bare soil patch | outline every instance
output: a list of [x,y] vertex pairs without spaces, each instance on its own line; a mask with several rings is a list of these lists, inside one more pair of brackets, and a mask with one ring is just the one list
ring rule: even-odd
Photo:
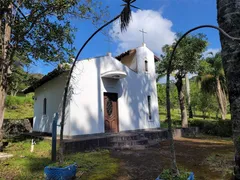
[[[175,140],[176,155],[177,159],[178,167],[185,170],[194,172],[196,179],[203,180],[226,180],[231,179],[231,174],[233,169],[234,159],[234,148],[232,143],[230,139],[223,139],[215,137],[207,136],[202,136],[197,138],[180,138]],[[112,151],[111,155],[116,158],[120,159],[120,167],[119,176],[116,177],[116,179],[121,180],[150,180],[155,179],[162,171],[164,169],[170,168],[170,158],[169,141],[164,141],[153,147],[143,150]]]

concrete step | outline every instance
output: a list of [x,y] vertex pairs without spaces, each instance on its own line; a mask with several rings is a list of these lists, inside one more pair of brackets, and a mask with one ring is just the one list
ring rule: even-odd
[[166,129],[161,129],[163,130],[146,130],[142,131],[142,130],[131,132],[123,132],[111,134],[105,134],[88,136],[84,136],[80,137],[82,138],[65,140],[64,143],[64,152],[67,153],[71,153],[80,151],[91,150],[102,148],[111,149],[121,150],[134,149],[144,149],[156,144],[157,146],[157,142],[163,140],[168,139],[168,133]]
[[125,146],[129,146],[142,145],[147,145],[148,143],[148,139],[146,138],[142,138],[137,140],[133,140],[117,141],[113,141],[109,142],[109,145],[110,147],[117,146],[121,147]]
[[154,140],[155,139],[160,140],[158,139],[163,140],[168,139],[168,131],[162,131],[158,132],[148,132],[144,133],[144,136],[150,140]]
[[144,150],[149,147],[146,145],[133,145],[129,146],[131,145],[127,145],[125,146],[118,146],[106,147],[103,149],[114,150]]
[[108,137],[108,141],[110,142],[119,141],[124,141],[139,140],[140,138],[141,137],[137,134],[128,134],[124,135],[119,135],[111,137]]

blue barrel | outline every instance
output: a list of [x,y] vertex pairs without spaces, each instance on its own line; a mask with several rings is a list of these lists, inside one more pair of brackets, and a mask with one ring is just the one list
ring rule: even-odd
[[77,164],[75,162],[74,164],[67,166],[63,168],[52,167],[48,167],[48,166],[44,168],[44,175],[46,180],[69,180],[73,179],[76,175],[77,168]]

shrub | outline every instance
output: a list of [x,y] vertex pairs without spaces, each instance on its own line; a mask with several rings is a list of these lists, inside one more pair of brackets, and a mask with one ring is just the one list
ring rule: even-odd
[[231,137],[232,135],[232,130],[231,121],[229,120],[221,120],[217,121],[211,120],[193,120],[188,122],[190,126],[195,126],[199,127],[199,128],[201,132],[206,134],[218,136],[223,137]]
[[33,104],[33,101],[32,96],[28,96],[24,97],[20,96],[7,96],[6,99],[5,104],[7,108],[12,108],[23,105],[28,104]]
[[176,177],[172,177],[171,172],[168,168],[167,170],[163,170],[162,174],[161,172],[160,178],[166,180],[187,180],[190,174],[189,172],[180,172],[180,175]]
[[[200,132],[205,134],[217,136],[224,137],[231,137],[232,135],[232,127],[231,120],[189,120],[189,126],[192,127],[199,127]],[[177,120],[173,121],[173,126],[174,128],[178,127],[181,127],[181,122],[180,120]],[[160,125],[165,125],[161,127],[163,127],[167,128],[167,121],[163,121],[165,122]]]
[[[174,126],[177,127],[181,127],[182,123],[180,120],[174,120],[173,123]],[[166,122],[167,122],[167,121],[166,120]]]

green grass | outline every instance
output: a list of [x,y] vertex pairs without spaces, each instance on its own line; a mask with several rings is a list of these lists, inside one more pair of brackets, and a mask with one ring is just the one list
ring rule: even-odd
[[227,150],[224,154],[220,153],[214,153],[209,156],[204,160],[202,164],[208,166],[210,171],[217,171],[221,175],[222,179],[228,179],[230,178],[233,172],[232,171],[234,168],[234,161],[233,156],[234,158],[234,152],[227,152]]
[[[171,109],[171,117],[173,122],[173,126],[174,128],[181,127],[181,122],[180,124],[181,119],[180,110],[178,109]],[[164,107],[160,107],[159,110],[161,124],[161,128],[167,128],[168,126],[167,122],[166,121],[167,118],[166,117],[167,113],[165,108]],[[187,120],[191,121],[200,120],[204,120],[202,113],[199,111],[195,111],[194,114],[194,118],[190,118]],[[216,113],[211,112],[210,114],[207,114],[206,120],[216,120]],[[231,115],[229,114],[227,114],[226,119],[227,120],[231,119]]]
[[76,160],[77,163],[80,167],[80,173],[84,173],[83,174],[81,178],[83,180],[89,180],[87,179],[96,180],[100,180],[111,179],[118,173],[119,165],[119,160],[111,158],[110,155],[109,151],[105,150],[101,150],[101,151],[85,153],[79,153],[72,155],[68,156],[67,159],[71,161],[72,160]]
[[180,170],[180,175],[176,177],[172,177],[171,171],[170,169],[167,169],[163,170],[163,171],[160,176],[162,178],[160,179],[169,180],[185,180],[189,177],[190,173],[189,172],[181,171]]
[[10,108],[15,106],[28,104],[32,104],[34,103],[33,98],[33,94],[31,94],[27,96],[7,96],[5,102],[5,106]]
[[[180,110],[178,109],[171,109],[171,116],[173,121],[176,121],[181,119]],[[166,118],[167,113],[165,108],[161,107],[160,107],[159,111],[160,115],[160,120],[165,122]],[[194,114],[194,118],[189,119],[192,120],[200,120],[204,119],[202,114],[203,113],[199,111],[195,111]],[[216,120],[216,113],[212,112],[210,114],[208,113],[206,117],[206,119],[211,120]],[[230,119],[231,117],[231,115],[229,114],[227,114],[226,119]]]
[[[45,141],[40,141],[36,144],[34,149],[34,153],[30,153],[30,139],[19,142],[13,142],[9,144],[5,150],[5,152],[15,155],[13,157],[0,163],[0,176],[4,179],[22,179],[26,180],[35,179],[44,179],[44,167],[51,164],[50,155],[51,145],[50,141],[44,140]],[[76,162],[79,167],[77,173],[77,179],[81,178],[82,179],[100,180],[107,179],[112,179],[114,175],[118,173],[119,161],[110,157],[109,151],[105,150],[90,152],[73,154],[65,156],[65,164]]]
[[7,119],[24,119],[28,118],[33,117],[33,105],[29,104],[24,105],[16,106],[16,108],[12,109],[11,108],[7,108],[5,109],[4,118]]
[[5,104],[5,111],[4,118],[7,119],[24,119],[28,118],[33,117],[33,100],[32,95],[33,97],[32,93],[31,95],[25,97],[19,96],[7,96]]

